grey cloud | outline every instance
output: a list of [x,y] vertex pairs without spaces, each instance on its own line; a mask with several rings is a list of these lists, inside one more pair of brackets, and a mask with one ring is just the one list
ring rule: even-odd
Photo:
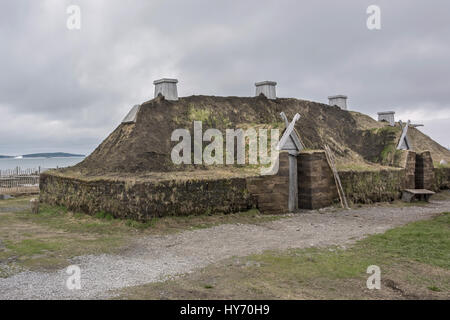
[[[55,148],[59,150],[89,153],[116,126],[132,105],[152,98],[152,80],[164,76],[179,77],[179,94],[253,95],[255,81],[270,79],[278,81],[279,95],[325,102],[328,95],[341,93],[349,95],[350,108],[372,115],[381,110],[395,109],[400,117],[427,114],[427,126],[423,130],[444,145],[450,145],[448,130],[450,123],[450,43],[449,2],[444,0],[426,1],[351,0],[347,1],[258,1],[190,0],[156,1],[136,0],[129,2],[114,0],[42,1],[4,0],[0,9],[0,35],[3,43],[0,52],[0,115],[9,120],[0,126],[0,154],[30,152],[36,149]],[[65,26],[67,16],[65,10],[69,4],[79,4],[82,11],[82,30],[69,32]],[[366,27],[366,7],[372,4],[380,5],[382,12],[382,31],[369,31]],[[53,131],[46,134],[46,125]]]

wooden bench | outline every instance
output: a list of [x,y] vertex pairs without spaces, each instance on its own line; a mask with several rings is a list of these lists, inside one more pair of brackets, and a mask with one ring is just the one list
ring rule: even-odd
[[428,203],[430,196],[436,193],[434,192],[429,190],[423,189],[404,189],[402,193],[402,200],[406,202],[410,202],[414,199],[418,199],[420,201],[427,201]]

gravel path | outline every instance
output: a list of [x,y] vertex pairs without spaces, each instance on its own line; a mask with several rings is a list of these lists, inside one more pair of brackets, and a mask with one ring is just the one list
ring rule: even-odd
[[439,213],[450,210],[450,201],[435,201],[424,207],[407,207],[403,208],[375,207],[333,212],[327,211],[315,211],[299,213],[284,219],[259,225],[230,224],[204,229],[163,236],[151,236],[139,238],[125,253],[118,255],[81,256],[73,259],[73,264],[81,267],[81,290],[68,290],[65,285],[68,276],[65,269],[53,273],[25,272],[0,280],[0,299],[98,299],[113,297],[111,290],[163,280],[169,276],[190,272],[221,260],[235,256],[244,256],[272,249],[277,250],[284,249],[336,245],[346,246],[370,234],[380,233],[397,226],[413,221],[430,218]]

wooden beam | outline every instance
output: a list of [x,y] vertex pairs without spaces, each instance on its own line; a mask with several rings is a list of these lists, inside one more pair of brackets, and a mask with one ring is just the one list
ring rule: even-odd
[[293,154],[289,153],[289,197],[288,204],[289,212],[293,212],[297,210],[298,208],[298,183],[297,160],[297,156]]
[[326,155],[327,161],[331,169],[334,176],[335,181],[338,193],[341,203],[342,207],[346,209],[350,209],[348,205],[347,201],[341,182],[338,172],[335,165],[335,159],[333,154],[331,150],[328,145],[325,145],[324,147]]

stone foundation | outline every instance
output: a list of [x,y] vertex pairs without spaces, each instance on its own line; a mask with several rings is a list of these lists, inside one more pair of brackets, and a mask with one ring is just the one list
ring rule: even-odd
[[244,211],[257,207],[256,199],[247,191],[247,180],[243,178],[237,178],[210,180],[152,182],[138,182],[101,180],[89,181],[43,173],[40,180],[40,199],[45,203],[64,206],[71,210],[91,214],[103,211],[110,213],[117,218],[128,218],[142,221],[146,221],[154,217],[181,215],[198,215],[218,212],[225,213]]
[[400,198],[402,189],[405,189],[405,169],[397,169],[374,171],[340,171],[339,174],[347,200],[353,203],[359,203],[368,204],[376,202],[389,201],[395,200]]

